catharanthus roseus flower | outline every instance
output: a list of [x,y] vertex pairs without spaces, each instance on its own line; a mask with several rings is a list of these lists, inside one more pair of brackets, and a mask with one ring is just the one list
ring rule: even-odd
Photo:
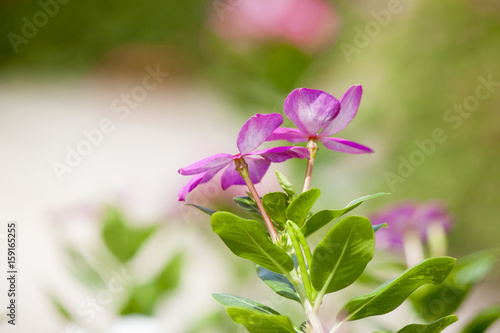
[[256,151],[255,149],[262,144],[271,133],[282,124],[283,118],[280,114],[275,113],[271,114],[257,114],[253,116],[244,124],[237,137],[237,145],[239,153],[235,155],[227,154],[218,154],[208,157],[197,162],[178,171],[181,175],[193,175],[194,177],[178,192],[178,201],[184,201],[187,194],[199,185],[207,182],[213,178],[218,172],[224,169],[221,179],[221,185],[223,190],[233,185],[245,185],[245,181],[236,169],[234,161],[242,159],[243,157],[248,166],[250,177],[253,183],[259,183],[267,171],[272,162],[279,163],[287,160],[291,158],[305,158],[309,157],[309,152],[306,148],[290,146],[270,148]]
[[331,95],[319,90],[303,88],[296,89],[289,94],[284,103],[284,112],[292,121],[296,125],[298,129],[285,127],[276,129],[266,141],[281,140],[285,140],[296,143],[309,141],[311,139],[319,141],[328,149],[341,152],[357,154],[374,152],[369,148],[351,141],[330,136],[344,129],[356,115],[359,106],[362,93],[362,88],[359,84],[349,88],[339,101]]
[[407,201],[389,207],[371,216],[370,219],[374,225],[386,223],[388,227],[380,229],[376,234],[377,243],[380,248],[390,248],[403,249],[405,239],[408,235],[412,234],[420,238],[423,243],[428,242],[429,232],[436,229],[433,227],[438,227],[442,230],[447,231],[451,229],[453,223],[453,219],[442,202],[438,201],[429,201],[424,203],[420,203],[412,201]]

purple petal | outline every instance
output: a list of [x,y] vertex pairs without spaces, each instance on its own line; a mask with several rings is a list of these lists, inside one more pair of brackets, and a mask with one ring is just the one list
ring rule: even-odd
[[178,173],[182,175],[192,175],[202,173],[214,169],[221,169],[232,161],[232,155],[228,154],[216,154],[201,160],[191,165],[184,168],[179,169]]
[[270,134],[283,123],[283,116],[277,113],[273,113],[271,114],[257,114],[251,117],[243,126],[239,133],[237,140],[237,145],[240,152],[243,155],[254,150],[268,138]]
[[186,195],[196,188],[199,185],[207,182],[213,178],[220,170],[221,169],[215,169],[202,173],[198,174],[192,177],[190,181],[178,191],[178,201],[185,201],[185,199]]
[[355,154],[367,153],[371,153],[374,151],[367,147],[357,143],[347,140],[339,138],[321,138],[320,140],[326,148],[336,151],[341,152]]
[[346,127],[352,120],[355,116],[358,110],[362,94],[362,85],[354,85],[347,90],[340,100],[341,105],[340,110],[338,114],[323,130],[321,134],[322,137],[330,136],[340,131]]
[[300,142],[304,142],[308,141],[308,136],[305,136],[302,132],[297,129],[293,128],[280,127],[275,130],[265,141],[287,140],[287,141],[295,143]]
[[309,158],[310,154],[308,149],[303,147],[287,146],[282,147],[277,147],[256,151],[249,154],[250,155],[258,155],[262,157],[271,162],[278,163],[283,162],[289,159],[294,158]]
[[[261,180],[267,171],[270,165],[269,161],[259,158],[245,157],[245,160],[248,165],[251,180],[254,184],[258,184]],[[221,185],[223,190],[225,190],[229,187],[233,185],[244,185],[246,184],[243,178],[235,168],[234,164],[230,164],[225,170],[222,175],[221,180]]]
[[338,114],[340,107],[340,102],[334,97],[322,91],[303,88],[296,89],[289,94],[284,103],[284,112],[292,121],[304,135],[309,137],[314,136]]

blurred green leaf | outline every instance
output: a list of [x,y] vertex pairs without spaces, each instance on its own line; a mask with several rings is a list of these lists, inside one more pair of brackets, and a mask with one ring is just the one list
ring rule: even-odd
[[383,192],[365,196],[354,200],[348,204],[345,208],[337,210],[324,210],[319,212],[315,214],[311,217],[302,225],[301,230],[306,238],[333,220],[343,215],[352,210],[358,206],[363,202],[370,199],[376,198],[380,196],[388,194],[389,193],[381,193]]
[[305,220],[317,199],[320,197],[321,191],[315,187],[311,189],[302,193],[292,200],[286,210],[286,219],[293,222],[301,228]]
[[381,224],[373,225],[373,229],[375,233],[376,232],[382,228],[384,228],[388,227],[387,223],[383,223]]
[[129,225],[121,213],[116,209],[109,207],[106,211],[103,223],[102,234],[105,244],[110,251],[120,262],[125,263],[133,257],[148,238],[157,230],[157,226],[143,227],[137,227]]
[[101,288],[105,286],[104,280],[94,267],[92,266],[82,254],[71,246],[66,246],[65,250],[70,260],[70,270],[75,277],[80,281],[86,285],[92,287],[97,288]]
[[264,305],[242,297],[235,295],[224,293],[213,293],[212,295],[214,298],[216,300],[224,306],[227,307],[244,307],[249,309],[258,311],[270,314],[279,315],[279,313],[273,309]]
[[165,265],[150,281],[145,284],[134,287],[134,288],[130,297],[123,307],[120,312],[122,315],[136,313],[149,316],[153,315],[155,307],[165,294],[176,289],[180,281],[183,258],[181,253],[177,253]]
[[281,296],[301,303],[299,296],[294,286],[290,282],[284,275],[273,272],[263,267],[257,265],[257,272],[259,277],[274,291]]
[[486,250],[471,254],[458,260],[454,268],[443,284],[436,286],[428,285],[421,288],[411,295],[410,299],[415,310],[425,319],[431,321],[451,314],[458,309],[472,288],[477,284],[484,280],[491,270],[492,270],[497,259],[497,253],[493,250]]
[[196,208],[203,212],[204,213],[210,216],[217,211],[198,205],[194,204],[186,204],[187,206],[191,206]]
[[60,315],[68,321],[73,322],[74,320],[73,316],[71,314],[67,308],[62,303],[58,298],[52,295],[50,295],[48,296],[54,307],[56,308]]
[[288,206],[288,198],[286,194],[282,192],[271,192],[263,196],[262,201],[264,208],[268,214],[271,219],[276,223],[283,227],[286,222],[286,210]]
[[387,281],[370,294],[354,298],[344,305],[337,316],[338,321],[351,320],[356,320],[371,316],[384,314],[392,311],[400,305],[414,291],[421,286],[429,283],[436,284],[442,283],[451,271],[455,263],[455,259],[448,257],[438,257],[428,259],[408,269],[397,278]]
[[485,309],[479,312],[463,329],[460,333],[484,333],[488,328],[491,325],[496,321],[500,319],[500,305],[496,305]]
[[278,246],[271,242],[266,230],[258,221],[242,219],[235,215],[227,212],[217,212],[211,216],[211,222],[213,230],[233,253],[238,256],[252,261],[257,264],[277,273],[288,272],[294,268],[293,262],[290,256]]
[[367,265],[373,257],[375,245],[373,226],[367,218],[356,216],[351,216],[342,220],[331,229],[325,237],[318,245],[314,251],[310,272],[312,284],[319,293],[318,295],[322,295],[340,290],[352,284],[362,273]]
[[457,316],[452,315],[440,319],[431,323],[427,325],[419,324],[415,324],[407,325],[396,333],[439,333],[452,324],[458,320]]

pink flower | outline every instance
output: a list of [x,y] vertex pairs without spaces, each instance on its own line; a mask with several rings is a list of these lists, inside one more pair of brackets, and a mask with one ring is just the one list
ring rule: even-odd
[[248,165],[251,180],[254,184],[259,183],[267,171],[272,162],[279,163],[287,160],[291,158],[309,158],[309,152],[306,148],[290,146],[271,148],[255,151],[256,148],[261,145],[272,132],[282,124],[283,118],[280,114],[274,113],[265,115],[261,114],[257,114],[249,119],[243,126],[239,133],[237,140],[237,145],[239,153],[235,155],[225,154],[218,154],[208,157],[197,162],[178,171],[181,175],[193,175],[190,181],[179,190],[178,197],[178,201],[184,201],[187,194],[193,190],[199,185],[207,182],[213,178],[219,171],[224,170],[221,179],[221,185],[223,190],[233,185],[245,185],[245,181],[235,168],[234,160],[243,158]]
[[371,149],[355,142],[340,138],[330,137],[332,135],[344,129],[352,120],[355,116],[359,106],[362,93],[362,88],[359,84],[349,88],[339,101],[334,97],[322,91],[304,88],[296,89],[289,94],[284,103],[284,112],[298,128],[278,128],[268,137],[267,141],[280,140],[286,140],[293,143],[304,142],[314,139],[321,142],[326,148],[336,151],[355,154],[366,153],[373,153]]
[[233,41],[244,40],[264,41],[269,40],[284,40],[298,47],[315,50],[331,44],[338,31],[338,20],[332,7],[325,0],[275,0],[271,1],[261,0],[241,0],[229,2],[213,1],[215,12],[210,21],[212,28],[222,37]]
[[376,234],[377,243],[382,247],[386,247],[402,249],[405,235],[411,232],[416,234],[425,243],[427,242],[429,227],[434,224],[440,225],[444,231],[449,231],[453,223],[453,219],[442,202],[436,201],[429,201],[424,203],[420,203],[412,201],[407,201],[392,206],[374,214],[369,218],[374,225],[386,223],[388,227],[380,229]]

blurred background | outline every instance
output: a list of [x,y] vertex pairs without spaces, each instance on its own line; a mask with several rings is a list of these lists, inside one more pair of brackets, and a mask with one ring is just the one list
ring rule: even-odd
[[[479,250],[497,248],[500,237],[500,108],[500,2],[496,0],[354,0],[277,0],[137,1],[5,0],[0,2],[0,143],[0,222],[18,222],[19,298],[18,324],[14,327],[0,320],[0,332],[171,332],[236,332],[223,310],[211,299],[210,292],[234,292],[247,297],[258,294],[264,304],[268,290],[256,282],[252,266],[229,253],[210,229],[208,216],[177,201],[177,190],[189,180],[177,174],[178,169],[211,154],[236,151],[234,141],[242,124],[254,113],[281,112],[287,93],[298,87],[320,89],[340,98],[350,85],[362,84],[364,92],[357,117],[339,136],[375,149],[373,155],[350,155],[320,150],[312,186],[321,187],[323,194],[315,209],[342,207],[356,197],[384,191],[392,194],[366,203],[355,212],[368,215],[383,206],[403,200],[443,201],[455,221],[449,237],[449,255],[460,257]],[[187,202],[214,208],[238,209],[229,203],[234,195],[245,195],[242,186],[222,192],[217,182],[210,182],[188,196]],[[489,304],[500,303],[499,271],[496,267],[471,296],[462,317]],[[302,181],[305,161],[293,161],[279,167],[298,187]],[[263,193],[279,188],[270,171],[258,189]],[[6,226],[2,226],[0,241],[5,244]],[[5,291],[8,285],[2,279],[0,286]]]

